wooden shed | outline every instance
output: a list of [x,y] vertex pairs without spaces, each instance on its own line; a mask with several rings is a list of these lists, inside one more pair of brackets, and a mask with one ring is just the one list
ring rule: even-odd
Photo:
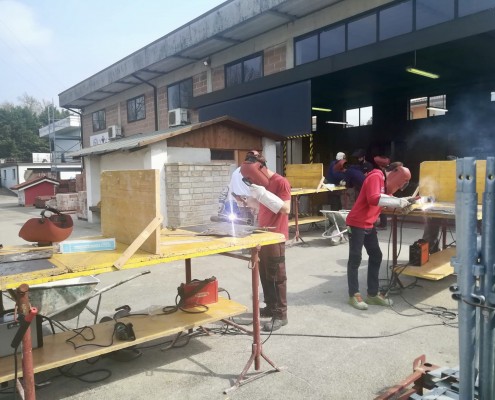
[[85,157],[85,171],[88,211],[88,221],[93,222],[97,216],[95,206],[106,199],[101,198],[100,176],[103,171],[154,169],[160,171],[160,192],[161,211],[166,225],[181,226],[209,222],[209,218],[218,211],[218,198],[223,188],[228,185],[232,171],[243,161],[246,153],[251,149],[262,150],[268,162],[269,168],[276,171],[276,143],[285,140],[285,137],[260,129],[230,117],[225,116],[205,122],[171,128],[147,134],[140,134],[122,138],[72,153],[72,157]]
[[18,199],[19,205],[24,206],[34,206],[36,201],[36,197],[41,196],[54,196],[56,192],[56,188],[59,184],[59,181],[55,179],[46,176],[42,176],[22,183],[17,185],[12,186],[10,189],[16,191],[18,195]]

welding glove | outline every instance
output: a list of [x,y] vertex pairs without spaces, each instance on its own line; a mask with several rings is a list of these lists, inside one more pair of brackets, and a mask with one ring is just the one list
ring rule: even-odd
[[378,206],[382,207],[393,208],[400,208],[402,209],[410,205],[410,203],[407,199],[403,198],[398,198],[393,196],[389,196],[384,194],[381,194],[379,199]]
[[276,214],[280,211],[284,204],[284,201],[274,194],[267,190],[265,187],[253,184],[250,185],[251,196],[265,206],[271,211]]

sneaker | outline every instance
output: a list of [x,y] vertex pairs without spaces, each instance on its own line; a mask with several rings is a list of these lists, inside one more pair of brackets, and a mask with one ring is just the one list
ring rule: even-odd
[[350,297],[348,303],[353,307],[359,310],[366,310],[368,309],[368,305],[364,302],[360,293],[357,293]]
[[265,308],[260,308],[260,317],[263,318],[272,318],[273,316],[272,310],[267,307],[263,307]]
[[376,296],[367,296],[366,300],[365,300],[367,304],[372,305],[387,306],[391,306],[394,304],[393,303],[392,299],[388,298],[387,298],[381,294],[377,294]]
[[271,322],[266,322],[263,326],[263,331],[267,332],[271,332],[275,331],[288,324],[288,319],[282,319],[272,318]]
[[377,231],[378,230],[387,230],[387,226],[383,226],[379,225],[375,227]]

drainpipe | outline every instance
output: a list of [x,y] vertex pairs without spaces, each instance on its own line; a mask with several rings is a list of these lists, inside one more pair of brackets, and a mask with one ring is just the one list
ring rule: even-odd
[[156,86],[134,74],[132,74],[133,77],[146,84],[147,84],[153,88],[154,94],[154,105],[155,123],[155,131],[158,131],[158,101],[157,88]]

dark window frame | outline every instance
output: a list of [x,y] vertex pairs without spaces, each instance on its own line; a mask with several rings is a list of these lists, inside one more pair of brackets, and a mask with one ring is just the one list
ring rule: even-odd
[[[264,52],[258,52],[242,58],[229,63],[224,65],[224,79],[225,87],[230,87],[245,83],[254,80],[264,77]],[[260,59],[260,68],[259,75],[251,79],[247,80],[246,79],[245,62],[253,60],[258,58]],[[229,68],[240,67],[241,71],[240,81],[230,82],[229,84]]]
[[[128,123],[135,122],[137,121],[146,119],[146,99],[144,94],[132,98],[128,100],[127,101],[127,121]],[[137,102],[141,99],[142,99],[142,115],[138,115],[138,114],[141,110],[137,106]],[[129,107],[133,104],[134,104],[134,108],[132,111]],[[133,115],[131,115],[131,111],[132,112]]]
[[106,113],[105,109],[101,109],[103,110],[99,110],[92,113],[92,122],[93,132],[97,132],[106,129]]
[[[179,81],[167,86],[167,107],[169,111],[175,109],[179,108],[183,108],[190,109],[190,102],[193,97],[193,81],[192,77]],[[171,101],[170,101],[173,96],[171,96],[170,91],[178,87],[179,93],[178,106],[175,106],[171,107]],[[190,92],[188,92],[190,88]]]

